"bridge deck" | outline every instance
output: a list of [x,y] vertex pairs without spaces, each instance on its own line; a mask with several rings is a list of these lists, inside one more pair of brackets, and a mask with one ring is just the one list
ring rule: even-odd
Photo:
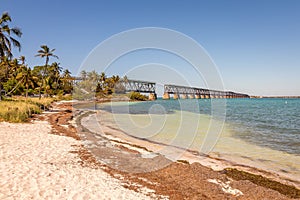
[[213,97],[220,98],[249,98],[250,96],[246,94],[237,93],[229,91],[210,90],[208,89],[192,87],[183,86],[171,85],[164,85],[164,92],[165,94],[186,95],[198,95],[200,99],[202,97],[200,96],[205,96],[205,98],[215,98]]

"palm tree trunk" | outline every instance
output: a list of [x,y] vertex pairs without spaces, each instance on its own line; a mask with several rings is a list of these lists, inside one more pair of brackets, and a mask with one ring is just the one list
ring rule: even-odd
[[11,94],[17,87],[18,89],[18,87],[20,84],[24,79],[23,77],[16,85],[13,89],[6,94],[7,95]]
[[0,82],[0,101],[2,101],[2,84]]
[[26,88],[26,95],[25,96],[27,101],[28,96],[28,93],[29,85],[27,83]]
[[46,58],[46,62],[43,70],[42,79],[42,83],[39,89],[39,99],[41,99],[41,89],[44,85],[44,80],[46,72],[46,69],[48,65],[49,59],[48,55]]
[[39,88],[39,99],[41,99],[41,91],[42,83],[41,86]]

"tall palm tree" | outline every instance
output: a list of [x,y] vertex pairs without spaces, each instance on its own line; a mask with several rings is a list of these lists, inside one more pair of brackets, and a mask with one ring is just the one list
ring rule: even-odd
[[8,60],[8,57],[5,57],[2,63],[6,66],[4,66],[6,73],[6,88],[7,92],[6,95],[8,95],[15,91],[19,86],[21,82],[17,78],[17,76],[21,69],[21,66],[16,58],[15,58],[12,60]]
[[61,68],[60,63],[54,62],[50,67],[50,71],[51,75],[54,80],[52,81],[55,83],[51,84],[55,87],[53,87],[55,92],[57,92],[58,84],[60,80],[61,77],[60,76],[61,70],[62,72],[62,66]]
[[56,50],[54,49],[50,50],[48,46],[46,45],[41,45],[41,49],[39,51],[38,49],[38,54],[35,56],[38,56],[42,58],[43,58],[47,59],[45,60],[45,64],[42,74],[42,84],[39,90],[39,98],[41,98],[41,89],[43,86],[45,81],[45,77],[49,61],[50,57],[53,57],[59,59],[58,56],[56,56],[53,52]]
[[103,72],[101,72],[100,77],[100,81],[102,89],[104,88],[104,85],[107,78],[105,73]]
[[2,91],[3,93],[2,89],[3,83],[8,80],[9,76],[9,71],[11,67],[11,63],[8,57],[6,56],[4,56],[0,58],[0,102],[2,98]]
[[21,37],[22,35],[22,33],[20,29],[16,27],[12,28],[9,27],[8,23],[11,22],[11,18],[9,14],[6,12],[4,13],[3,13],[0,19],[0,55],[1,59],[6,56],[9,58],[13,57],[12,56],[12,45],[20,50],[21,50],[21,46],[20,42],[15,39],[15,38],[11,36],[13,34],[17,36],[17,37]]
[[94,83],[98,83],[99,79],[99,74],[94,70],[90,72],[88,72],[88,76],[89,80],[93,82]]
[[83,69],[80,73],[80,77],[82,80],[86,80],[87,78],[87,72],[84,70]]
[[10,94],[22,84],[25,86],[26,90],[25,96],[27,100],[28,94],[29,86],[34,87],[34,81],[38,80],[37,79],[32,73],[31,69],[30,68],[26,66],[22,66],[20,70],[18,71],[20,71],[16,77],[16,80],[18,80],[18,82],[15,86],[8,94]]
[[23,78],[23,85],[24,83],[26,90],[26,94],[25,92],[26,100],[28,96],[28,92],[30,85],[33,89],[34,86],[34,83],[37,79],[37,77],[33,75],[31,69],[29,67],[25,66],[22,68],[21,75]]
[[70,93],[71,93],[73,89],[72,85],[72,81],[75,79],[71,76],[71,72],[67,69],[65,70],[64,71],[62,77],[62,83],[64,92],[69,94]]
[[[21,48],[21,45],[19,41],[18,41],[13,37],[12,36],[13,34],[17,36],[17,37],[21,37],[22,33],[20,29],[16,27],[12,28],[7,24],[10,22],[11,22],[11,18],[9,14],[6,12],[4,13],[3,13],[0,19],[0,62],[2,62],[5,58],[6,57],[10,59],[12,56],[12,45],[18,48],[20,52]],[[4,76],[0,76],[0,102],[1,100],[2,85],[3,81],[8,77],[4,77],[8,75],[4,74]]]

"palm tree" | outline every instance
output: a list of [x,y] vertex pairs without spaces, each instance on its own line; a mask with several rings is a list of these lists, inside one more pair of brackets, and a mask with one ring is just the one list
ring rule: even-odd
[[12,56],[12,45],[20,50],[21,50],[21,43],[11,36],[13,34],[17,36],[17,37],[21,37],[22,33],[20,29],[16,27],[12,28],[9,27],[8,23],[11,22],[11,18],[9,14],[6,12],[4,13],[3,13],[0,19],[0,54],[1,60],[6,56],[9,58],[13,57]]
[[25,96],[27,100],[28,94],[29,86],[34,87],[34,81],[38,80],[37,79],[37,77],[33,76],[32,72],[30,68],[26,66],[22,66],[20,71],[16,77],[16,80],[18,80],[18,82],[14,88],[7,94],[11,94],[14,90],[18,88],[21,83],[25,85],[26,91]]
[[[9,60],[12,56],[12,45],[20,50],[21,50],[21,44],[16,39],[11,36],[13,34],[17,36],[17,37],[21,37],[22,33],[20,29],[16,27],[12,28],[9,27],[8,23],[11,22],[11,18],[7,12],[3,13],[0,19],[0,60],[1,62],[7,57]],[[0,100],[1,102],[2,83],[5,79],[7,75],[8,74],[4,74],[4,76],[0,76]]]
[[60,74],[62,70],[62,67],[58,65],[60,65],[60,63],[54,62],[50,67],[50,69],[51,75],[54,80],[54,88],[55,92],[57,92],[58,84],[60,80]]
[[17,75],[20,68],[20,65],[17,59],[15,57],[10,63],[8,71],[8,77],[11,78],[15,78]]
[[39,90],[39,98],[41,98],[41,88],[43,87],[44,83],[44,81],[48,65],[49,61],[49,58],[52,57],[57,58],[58,60],[58,56],[56,56],[53,52],[56,50],[54,49],[50,50],[48,46],[46,45],[42,45],[40,50],[38,50],[38,54],[35,56],[38,56],[42,58],[46,58],[45,64],[42,74],[42,84]]
[[37,77],[35,77],[32,73],[31,69],[29,67],[25,66],[22,68],[21,75],[23,78],[23,84],[24,84],[26,89],[26,93],[25,94],[27,100],[28,94],[29,86],[34,87],[34,83],[37,79]]
[[93,82],[94,83],[98,83],[99,79],[99,74],[94,70],[90,72],[89,71],[88,76],[89,80]]
[[7,56],[3,56],[2,58],[1,56],[0,63],[0,102],[2,97],[1,95],[2,93],[2,87],[4,82],[6,82],[9,78],[9,72],[11,68],[11,62]]
[[71,76],[71,72],[67,69],[65,70],[64,70],[62,78],[63,86],[63,88],[64,92],[69,93],[71,93],[73,88],[72,87],[72,81],[75,79]]
[[80,77],[82,80],[86,80],[87,78],[87,72],[84,70],[83,69],[80,73]]
[[63,73],[63,77],[66,78],[72,78],[71,73],[68,69],[65,69]]
[[17,76],[20,71],[21,67],[17,59],[10,60],[9,61],[7,57],[5,57],[3,62],[2,62],[5,66],[4,65],[6,76],[6,90],[8,90],[6,95],[8,95],[15,91],[18,87],[19,88],[20,83],[21,83],[19,79],[17,79]]
[[20,56],[19,59],[20,62],[21,60],[21,65],[25,65],[26,58],[24,57],[26,56]]
[[100,81],[102,89],[104,88],[105,82],[107,78],[104,72],[101,72],[100,77]]

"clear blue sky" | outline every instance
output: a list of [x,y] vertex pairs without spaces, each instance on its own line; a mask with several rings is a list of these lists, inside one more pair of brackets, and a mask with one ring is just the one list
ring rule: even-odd
[[34,56],[41,45],[46,44],[51,48],[56,48],[56,54],[60,57],[59,61],[63,67],[70,69],[73,73],[77,73],[78,68],[91,50],[101,42],[114,34],[133,28],[144,27],[160,27],[169,28],[183,33],[193,38],[205,48],[219,68],[226,89],[257,95],[300,95],[300,1],[296,0],[278,1],[274,0],[244,1],[218,0],[196,1],[152,0],[108,1],[92,0],[88,1],[36,0],[17,1],[7,0],[0,0],[0,12],[8,11],[13,19],[13,24],[21,28],[24,34],[20,40],[22,44],[22,50],[21,54],[26,56],[28,64],[32,66],[45,63],[44,61]]

